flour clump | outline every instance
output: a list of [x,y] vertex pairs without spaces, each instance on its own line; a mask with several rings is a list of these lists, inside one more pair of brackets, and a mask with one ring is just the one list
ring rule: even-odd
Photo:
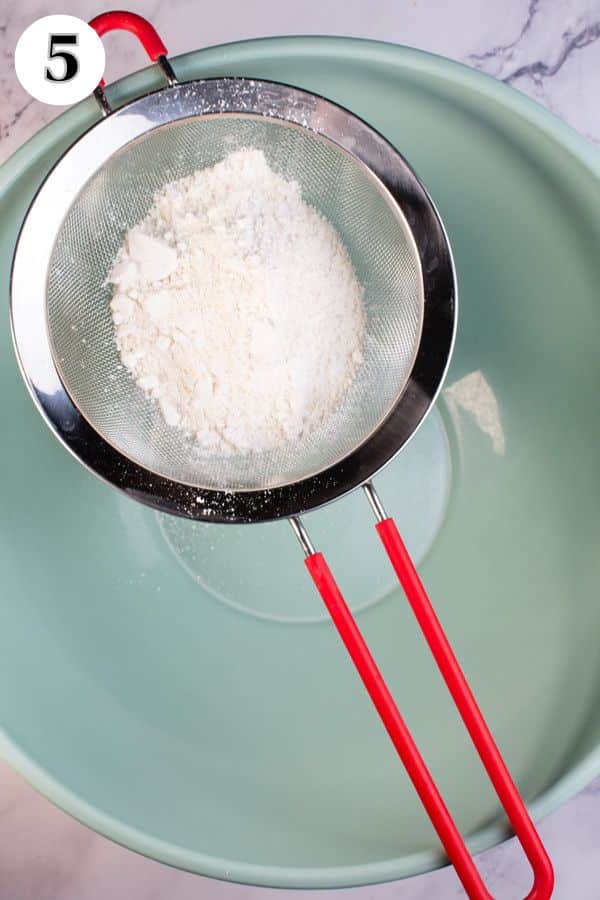
[[158,405],[167,424],[187,431],[202,450],[225,454],[272,450],[314,431],[343,401],[362,361],[365,321],[362,290],[348,253],[333,226],[302,198],[299,185],[272,170],[261,150],[245,149],[233,152],[217,164],[162,187],[143,221],[128,230],[107,279],[114,287],[110,304],[120,358],[138,384]]

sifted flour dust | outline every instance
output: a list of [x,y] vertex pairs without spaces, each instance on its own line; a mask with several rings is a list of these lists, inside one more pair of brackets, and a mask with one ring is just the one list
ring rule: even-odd
[[230,154],[218,164],[167,185],[157,193],[145,219],[127,232],[108,279],[114,286],[111,308],[118,348],[123,362],[141,388],[157,402],[167,423],[189,432],[202,449],[225,454],[274,449],[315,429],[340,404],[361,362],[365,323],[362,289],[347,252],[332,225],[302,199],[299,186],[271,170],[261,150],[245,149]]

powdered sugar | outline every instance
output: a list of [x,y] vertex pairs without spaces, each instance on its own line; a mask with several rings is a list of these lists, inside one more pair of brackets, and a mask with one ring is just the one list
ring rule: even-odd
[[361,363],[365,326],[362,289],[345,248],[332,225],[302,199],[299,186],[271,170],[261,150],[246,149],[234,152],[214,166],[165,186],[157,195],[145,219],[127,232],[108,279],[115,285],[111,309],[121,359],[141,388],[157,402],[167,423],[189,432],[202,449],[226,454],[274,449],[316,429],[341,403]]

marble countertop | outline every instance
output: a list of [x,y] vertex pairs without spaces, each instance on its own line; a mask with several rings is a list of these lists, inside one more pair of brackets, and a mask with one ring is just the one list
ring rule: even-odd
[[[130,0],[125,6],[152,19],[173,55],[207,45],[262,35],[309,33],[356,35],[407,44],[455,58],[488,73],[525,92],[568,122],[591,142],[600,144],[600,107],[597,90],[600,79],[600,0],[373,0],[313,0],[295,4],[273,0],[224,0],[216,6],[203,0]],[[190,900],[204,896],[216,900],[249,900],[260,896],[285,897],[282,892],[219,883],[168,868],[126,850],[93,833],[51,805],[5,765],[0,762],[0,900],[103,900],[107,897],[130,900]],[[48,0],[4,0],[0,12],[0,49],[4,65],[0,85],[3,100],[0,112],[0,163],[60,111],[30,100],[17,82],[12,65],[14,46],[23,29],[36,18],[53,12],[72,13],[86,19],[114,5],[92,0],[65,0],[55,5]],[[586,900],[600,896],[600,779],[541,823],[541,831],[557,868],[556,900]],[[450,900],[464,895],[452,871],[444,870],[426,876],[381,886],[334,892],[342,900]],[[498,898],[524,897],[530,873],[514,840],[481,855],[479,862],[490,891]],[[146,64],[146,59],[137,44],[116,34],[106,37],[108,82]],[[325,892],[285,892],[316,900]]]

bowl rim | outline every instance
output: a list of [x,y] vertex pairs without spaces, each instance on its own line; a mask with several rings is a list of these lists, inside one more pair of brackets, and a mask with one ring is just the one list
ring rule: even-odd
[[[444,855],[428,851],[375,863],[311,869],[257,865],[232,861],[177,847],[124,824],[81,798],[58,781],[0,727],[0,751],[5,760],[36,789],[76,819],[119,844],[149,857],[180,868],[217,879],[264,887],[289,888],[337,888],[367,885],[415,876],[448,865]],[[600,180],[600,154],[573,129],[553,114],[520,92],[475,69],[432,53],[389,43],[351,37],[294,36],[261,38],[215,46],[174,57],[182,66],[191,65],[200,58],[206,64],[219,63],[226,57],[233,68],[241,70],[246,60],[253,61],[257,52],[275,56],[302,53],[306,56],[352,59],[358,54],[372,56],[406,71],[411,70],[451,81],[464,90],[477,94],[534,127],[594,178]],[[5,192],[30,164],[60,143],[69,128],[87,128],[97,115],[95,101],[89,99],[66,111],[20,147],[0,168],[0,193]],[[532,818],[537,821],[574,796],[600,774],[600,747],[599,743],[528,805]],[[131,99],[159,79],[150,68],[132,74],[110,86],[111,97]],[[502,825],[492,825],[476,832],[467,841],[470,851],[477,853],[496,845],[511,836]]]

